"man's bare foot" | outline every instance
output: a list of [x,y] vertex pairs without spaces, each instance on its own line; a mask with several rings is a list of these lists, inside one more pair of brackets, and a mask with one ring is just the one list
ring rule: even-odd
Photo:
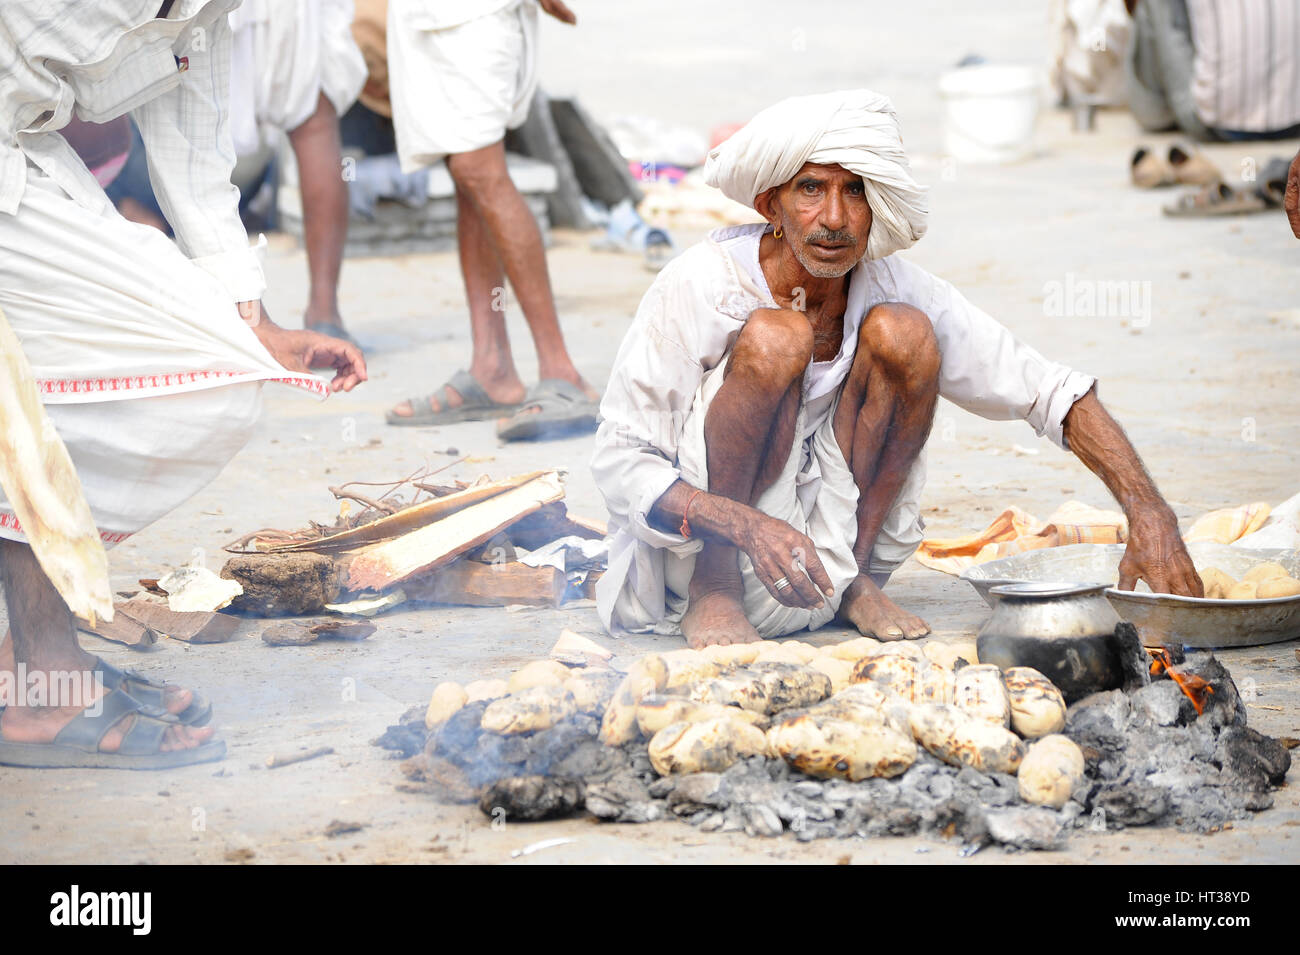
[[[52,743],[59,732],[84,710],[82,706],[54,707],[11,706],[0,715],[0,737],[10,742],[41,744]],[[193,727],[176,724],[167,728],[159,744],[159,750],[165,752],[195,748],[211,740],[215,732],[213,727]],[[98,747],[101,752],[111,753],[118,750],[137,716],[130,713],[118,721],[102,738]]]
[[688,608],[681,621],[681,629],[691,649],[700,649],[707,646],[757,642],[762,638],[746,617],[739,596],[728,592],[713,592],[691,597]]
[[872,636],[883,641],[894,641],[904,639],[916,639],[930,633],[929,625],[920,618],[904,610],[883,594],[879,587],[867,575],[859,575],[847,588],[839,609],[839,618],[854,625],[863,635]]

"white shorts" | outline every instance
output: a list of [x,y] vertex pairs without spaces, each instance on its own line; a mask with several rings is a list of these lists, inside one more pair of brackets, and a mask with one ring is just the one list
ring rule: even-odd
[[390,0],[388,18],[389,79],[397,148],[403,173],[409,173],[452,155],[480,149],[502,140],[506,131],[523,125],[537,86],[537,5],[529,0],[521,0],[505,9],[447,29],[422,28],[419,13],[401,0]]
[[[102,538],[115,544],[173,509],[210,482],[247,441],[259,413],[262,381],[280,380],[325,396],[328,386],[316,376],[290,374],[274,360],[242,320],[223,285],[184,256],[160,231],[124,220],[106,200],[103,213],[81,206],[35,166],[29,164],[26,190],[16,215],[0,214],[0,305],[32,368],[47,414],[67,447]],[[7,500],[0,494],[0,538],[26,540]]]

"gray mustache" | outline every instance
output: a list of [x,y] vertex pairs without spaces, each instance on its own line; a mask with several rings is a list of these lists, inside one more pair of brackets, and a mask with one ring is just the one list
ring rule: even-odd
[[838,231],[820,230],[805,236],[805,244],[820,243],[853,245],[856,241],[855,235],[847,231],[842,230]]

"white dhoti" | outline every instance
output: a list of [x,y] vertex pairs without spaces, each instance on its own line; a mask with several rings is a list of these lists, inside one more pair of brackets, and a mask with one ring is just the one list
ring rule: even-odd
[[[811,539],[835,591],[819,610],[786,606],[775,599],[756,575],[748,556],[740,554],[745,616],[764,638],[778,637],[804,629],[816,629],[833,620],[845,590],[859,573],[853,550],[857,534],[858,489],[833,433],[833,424],[838,395],[830,401],[799,406],[794,440],[781,473],[754,504],[758,510],[787,523]],[[922,538],[923,525],[914,503],[919,500],[925,477],[924,451],[910,471],[896,505],[890,512],[873,548],[868,571],[880,584],[915,551]],[[709,485],[704,425],[708,411],[723,382],[727,361],[705,374],[683,426],[676,463],[684,482],[706,490]],[[661,632],[677,630],[687,606],[688,586],[694,571],[698,545],[666,550],[664,576],[667,616],[654,628]],[[615,614],[624,619],[635,619],[634,594],[624,590]]]
[[438,29],[436,20],[425,15],[418,3],[390,0],[388,20],[389,80],[398,155],[403,173],[431,165],[449,155],[473,151],[501,141],[506,131],[523,125],[537,85],[537,5],[530,0],[520,0],[502,9],[453,26]]
[[293,131],[315,113],[321,95],[327,96],[339,116],[348,110],[357,98],[367,76],[366,62],[352,35],[353,3],[349,0],[247,0],[229,15],[233,33],[230,110],[231,135],[237,156],[247,157],[275,144],[276,131]]
[[[227,290],[157,230],[126,221],[105,200],[99,211],[76,202],[34,165],[28,165],[25,191],[16,215],[0,215],[0,305],[31,366],[48,415],[68,449],[100,533],[108,544],[117,542],[167,513],[210,482],[247,440],[260,409],[260,382],[274,379],[326,396],[329,386],[316,376],[289,373],[275,361],[240,317]],[[0,495],[0,538],[26,540],[8,502]]]

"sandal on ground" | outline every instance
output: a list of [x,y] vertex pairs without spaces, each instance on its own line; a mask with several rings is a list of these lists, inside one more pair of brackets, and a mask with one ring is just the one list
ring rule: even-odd
[[1174,205],[1163,207],[1164,214],[1173,217],[1210,217],[1258,212],[1268,209],[1268,204],[1258,196],[1251,193],[1239,192],[1224,183],[1219,182],[1200,190],[1182,195]]
[[1139,188],[1147,189],[1170,185],[1175,182],[1174,171],[1168,160],[1147,147],[1143,146],[1137,149],[1130,160],[1130,173],[1132,184]]
[[[481,385],[467,371],[459,370],[434,393],[408,399],[412,409],[412,415],[402,416],[390,410],[386,416],[387,424],[399,426],[435,426],[470,421],[488,420],[514,414],[521,405],[499,403],[490,398]],[[448,389],[453,390],[461,396],[461,403],[455,406],[447,405]],[[437,398],[442,406],[437,412],[430,407],[430,400],[433,396]]]
[[1168,163],[1175,181],[1180,184],[1198,186],[1209,186],[1222,181],[1222,175],[1218,168],[1201,153],[1188,146],[1175,144],[1168,149]]
[[498,437],[505,441],[545,439],[595,431],[599,417],[599,403],[591,399],[576,385],[561,379],[544,379],[531,389],[517,412],[498,427]]
[[[0,764],[33,768],[77,768],[166,769],[213,761],[224,757],[227,748],[223,741],[210,741],[194,748],[166,751],[160,749],[166,730],[177,723],[150,715],[151,709],[118,688],[102,697],[100,714],[92,717],[84,711],[72,719],[50,743],[20,743],[0,739]],[[135,717],[116,752],[105,752],[98,749],[104,737],[127,716]]]
[[104,686],[110,690],[121,689],[141,703],[145,714],[163,719],[170,719],[188,726],[204,726],[210,721],[212,710],[211,704],[191,690],[192,702],[179,713],[173,714],[166,710],[165,686],[133,671],[118,669],[101,658],[96,657],[95,671],[101,674]]

